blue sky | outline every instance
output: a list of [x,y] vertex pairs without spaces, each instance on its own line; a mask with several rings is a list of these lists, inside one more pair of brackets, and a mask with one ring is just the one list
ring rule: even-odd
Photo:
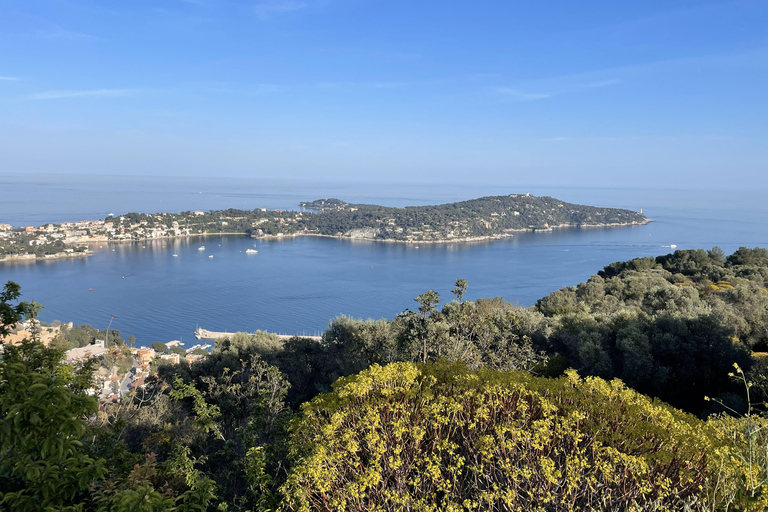
[[0,0],[0,173],[58,173],[275,177],[294,179],[426,181],[583,185],[768,188],[768,1],[551,1],[405,2],[397,0],[166,0],[121,2],[98,0]]

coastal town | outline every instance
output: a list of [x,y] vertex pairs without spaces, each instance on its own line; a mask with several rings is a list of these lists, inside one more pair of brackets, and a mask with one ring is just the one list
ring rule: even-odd
[[[50,258],[85,255],[90,254],[89,245],[115,241],[132,241],[183,236],[205,233],[203,226],[189,223],[182,228],[176,219],[167,223],[163,222],[164,213],[156,215],[146,215],[146,219],[136,220],[129,216],[116,217],[109,215],[106,219],[44,224],[40,226],[29,225],[21,227],[14,227],[9,224],[0,224],[0,259],[23,259]],[[191,212],[192,218],[205,214],[200,211]]]
[[0,260],[41,259],[90,255],[90,246],[109,242],[136,241],[214,234],[237,234],[260,238],[307,235],[410,243],[414,242],[435,243],[469,241],[507,237],[522,231],[545,231],[565,227],[600,227],[640,225],[651,221],[640,212],[573,204],[549,197],[538,197],[527,194],[512,194],[505,196],[494,196],[447,204],[399,208],[360,204],[349,204],[336,198],[300,203],[301,210],[233,209],[205,211],[183,211],[179,213],[129,213],[117,216],[110,214],[103,219],[14,227],[9,224],[0,224]]
[[[143,346],[136,347],[124,343],[122,338],[114,339],[114,335],[110,340],[106,335],[101,339],[94,337],[85,340],[85,344],[64,351],[63,363],[72,364],[80,364],[92,359],[98,361],[88,393],[103,401],[117,400],[134,392],[140,391],[145,387],[150,376],[157,373],[158,366],[166,364],[177,365],[183,361],[189,364],[199,361],[207,356],[210,344],[198,344],[184,349],[180,340],[174,340],[166,343],[156,342],[149,347]],[[68,332],[80,328],[71,323],[44,324],[32,318],[10,327],[10,333],[0,340],[0,355],[6,345],[19,345],[25,340],[37,340],[46,346],[62,347]]]

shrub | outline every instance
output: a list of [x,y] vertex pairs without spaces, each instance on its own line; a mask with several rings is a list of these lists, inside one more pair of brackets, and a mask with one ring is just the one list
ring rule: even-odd
[[469,371],[465,366],[442,361],[432,364],[395,363],[382,367],[375,365],[360,374],[337,381],[333,393],[321,395],[303,406],[303,417],[292,426],[291,455],[294,465],[283,488],[286,510],[679,510],[687,504],[695,505],[708,474],[708,455],[713,448],[702,421],[630,390],[619,381],[607,382],[597,378],[582,379],[572,371],[560,379],[535,378],[524,372]]

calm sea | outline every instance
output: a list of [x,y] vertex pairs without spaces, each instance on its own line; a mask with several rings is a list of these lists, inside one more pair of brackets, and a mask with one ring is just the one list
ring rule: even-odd
[[[560,188],[547,186],[418,184],[338,184],[236,179],[0,175],[0,221],[14,226],[102,218],[109,214],[230,208],[297,208],[300,201],[334,196],[348,201],[399,206],[442,203],[489,195],[529,192],[578,203],[641,210],[656,222],[644,226],[606,229],[564,229],[549,233],[525,233],[497,242],[419,246],[306,237],[279,241],[261,241],[235,235],[94,246],[95,255],[85,259],[0,265],[0,283],[13,279],[21,285],[24,299],[43,304],[42,319],[86,323],[104,329],[115,314],[112,327],[136,336],[139,344],[180,339],[188,346],[195,342],[192,333],[198,325],[209,330],[231,331],[264,329],[272,332],[315,334],[324,329],[331,318],[341,314],[366,318],[390,318],[407,308],[415,308],[414,297],[428,289],[436,289],[446,301],[457,277],[469,280],[468,298],[500,296],[526,307],[553,290],[582,282],[612,261],[670,253],[672,243],[679,249],[722,247],[728,254],[740,246],[768,246],[768,209],[764,191],[695,191],[597,188]],[[248,248],[257,248],[258,255],[245,254]]]

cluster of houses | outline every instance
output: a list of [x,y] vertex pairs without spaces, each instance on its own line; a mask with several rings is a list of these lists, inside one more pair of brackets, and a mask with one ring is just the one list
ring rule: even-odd
[[[47,224],[39,227],[31,226],[26,226],[20,229],[13,229],[9,224],[0,224],[0,242],[6,249],[19,248],[14,251],[21,255],[32,252],[30,248],[60,242],[74,246],[82,245],[87,242],[103,242],[109,239],[104,230],[104,221],[85,221],[76,223]],[[75,252],[74,248],[67,248],[62,252],[69,253]]]
[[8,239],[13,237],[18,234],[33,235],[36,237],[29,243],[40,245],[53,242],[58,240],[67,243],[79,243],[87,241],[106,241],[108,232],[107,223],[103,220],[98,220],[94,221],[65,222],[58,224],[46,224],[38,227],[30,225],[24,227],[18,230],[14,230],[10,224],[0,224],[0,238]]
[[[159,353],[151,347],[128,348],[134,362],[127,373],[120,375],[117,367],[107,368],[104,364],[104,357],[109,352],[103,340],[96,340],[92,344],[82,347],[74,348],[65,352],[64,361],[71,364],[85,361],[94,358],[99,359],[101,363],[94,376],[94,387],[90,392],[104,399],[117,398],[124,394],[144,387],[146,378],[150,376],[153,362],[165,361],[176,366],[183,360],[190,364],[205,358],[200,354],[192,354],[198,346],[187,349],[187,354],[171,353]],[[19,324],[12,329],[11,333],[5,336],[0,344],[0,353],[4,345],[18,345],[25,339],[29,340],[37,337],[44,345],[48,345],[59,333],[63,325],[72,329],[73,323],[41,327],[38,321],[32,320]],[[165,344],[169,349],[181,345],[181,341],[172,341]]]
[[186,227],[181,228],[176,220],[172,222],[170,228],[160,222],[143,221],[136,223],[131,223],[124,217],[119,217],[113,220],[90,220],[74,222],[64,222],[57,224],[47,224],[40,226],[29,225],[15,231],[10,224],[0,224],[0,239],[13,240],[16,236],[22,234],[35,236],[31,241],[27,236],[24,242],[33,245],[40,245],[57,241],[61,241],[67,244],[81,244],[105,242],[111,240],[133,240],[157,238],[193,234],[191,229]]
[[135,224],[130,224],[124,223],[125,217],[119,217],[120,222],[116,227],[113,223],[106,231],[110,240],[140,240],[176,236],[180,236],[193,234],[192,230],[187,227],[180,227],[178,221],[172,221],[170,228],[161,222],[150,223],[149,221],[141,221]]
[[[145,379],[151,375],[153,362],[166,361],[171,364],[176,365],[180,363],[182,359],[189,363],[193,363],[202,359],[203,355],[188,353],[184,355],[176,353],[159,353],[151,347],[142,347],[136,348],[130,347],[129,350],[133,358],[133,365],[126,374],[120,375],[116,371],[116,367],[108,368],[102,366],[97,370],[95,380],[99,385],[93,389],[93,394],[99,394],[102,399],[114,399],[132,391],[144,388],[146,383]],[[102,340],[97,340],[92,344],[85,347],[71,349],[65,353],[65,362],[72,363],[82,361],[89,358],[103,358],[107,350]],[[172,347],[182,343],[177,341],[167,344]]]

